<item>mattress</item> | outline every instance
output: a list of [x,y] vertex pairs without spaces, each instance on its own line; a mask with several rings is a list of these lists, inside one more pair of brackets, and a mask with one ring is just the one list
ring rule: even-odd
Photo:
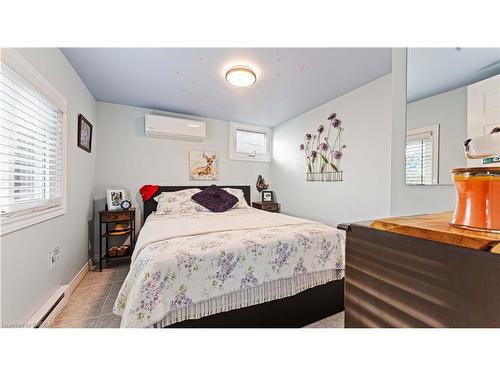
[[114,305],[114,313],[122,317],[121,327],[153,327],[164,326],[188,319],[196,319],[205,316],[290,296],[309,288],[342,278],[344,274],[345,244],[344,232],[314,221],[249,208],[232,210],[222,213],[203,212],[149,216],[139,235],[132,259],[130,270],[122,286]]

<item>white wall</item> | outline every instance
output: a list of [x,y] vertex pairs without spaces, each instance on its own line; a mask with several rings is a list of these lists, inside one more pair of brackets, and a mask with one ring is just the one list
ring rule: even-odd
[[406,141],[405,128],[406,106],[406,49],[400,48],[393,49],[392,64],[392,140],[391,148],[392,150],[391,175],[391,216],[398,216],[416,214],[439,212],[453,210],[455,205],[455,193],[454,186],[448,185],[420,186],[409,186],[405,185],[405,145]]
[[[4,323],[24,323],[55,291],[60,285],[68,283],[85,264],[88,258],[89,221],[92,217],[93,195],[96,170],[96,149],[93,144],[91,155],[77,147],[77,117],[80,112],[94,125],[94,140],[98,135],[96,117],[96,104],[94,99],[59,49],[49,48],[17,49],[68,101],[67,134],[67,214],[1,237],[1,316]],[[59,245],[62,252],[59,260],[54,269],[49,271],[48,250]]]
[[451,170],[456,167],[465,166],[467,162],[463,148],[463,143],[467,138],[467,86],[459,88],[418,100],[407,105],[407,129],[414,129],[439,124],[439,184],[453,184]]
[[[273,143],[273,161],[271,169],[271,190],[275,191],[284,213],[318,220],[331,225],[388,216],[390,211],[391,123],[391,75],[389,74],[353,91],[294,118],[274,128]],[[327,118],[331,112],[336,112],[344,127],[343,141],[347,145],[342,162],[344,173],[344,182],[306,182],[306,165],[303,154],[299,149],[306,133],[312,133],[321,124],[327,125]]]
[[[119,187],[127,189],[135,207],[142,207],[142,201],[138,192],[141,186],[147,184],[170,185],[209,185],[213,183],[219,185],[252,185],[252,199],[258,199],[255,183],[259,173],[268,179],[271,163],[259,162],[231,161],[228,157],[229,151],[229,122],[210,119],[203,119],[136,107],[98,102],[97,107],[98,123],[102,124],[97,140],[99,152],[99,161],[97,169],[97,176],[96,197],[104,199],[106,187]],[[202,142],[186,141],[149,137],[144,136],[144,121],[145,113],[163,114],[169,116],[200,119],[207,122],[207,138]],[[220,180],[216,181],[189,181],[189,150],[198,150],[215,151],[219,153]],[[101,208],[104,202],[100,202]]]

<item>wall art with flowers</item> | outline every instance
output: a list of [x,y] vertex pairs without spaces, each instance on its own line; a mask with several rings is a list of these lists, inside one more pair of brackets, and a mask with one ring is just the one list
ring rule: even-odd
[[325,125],[320,125],[314,134],[309,133],[305,134],[304,141],[299,147],[304,153],[307,166],[307,181],[343,181],[343,174],[340,165],[344,150],[346,146],[342,141],[342,134],[344,130],[341,120],[337,117],[336,113],[333,113],[327,118],[328,124],[325,129]]

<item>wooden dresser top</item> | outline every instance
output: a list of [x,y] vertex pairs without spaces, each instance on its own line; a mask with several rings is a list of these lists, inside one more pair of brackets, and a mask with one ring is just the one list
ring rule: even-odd
[[374,220],[369,227],[381,230],[410,236],[429,240],[468,248],[476,250],[483,250],[500,253],[500,234],[489,233],[485,232],[463,229],[451,226],[449,223],[453,212],[390,218]]

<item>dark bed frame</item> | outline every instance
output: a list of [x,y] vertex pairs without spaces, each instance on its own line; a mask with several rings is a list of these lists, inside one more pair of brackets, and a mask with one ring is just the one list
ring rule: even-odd
[[[186,320],[169,326],[166,328],[297,328],[315,322],[344,310],[344,279],[334,281],[308,289],[296,295],[264,303],[212,315],[192,320]],[[156,210],[157,203],[153,198],[163,192],[173,192],[190,188],[204,189],[209,186],[161,186],[151,199],[144,203],[143,210],[143,223],[150,214]],[[223,187],[243,190],[247,203],[251,206],[250,186],[220,186]]]
[[[146,219],[152,212],[156,211],[157,203],[153,198],[159,195],[164,192],[173,192],[193,188],[197,188],[202,190],[210,186],[160,186],[159,189],[148,201],[144,202],[143,213],[143,224]],[[241,189],[248,204],[251,205],[250,186],[221,186],[219,187],[226,188]]]

